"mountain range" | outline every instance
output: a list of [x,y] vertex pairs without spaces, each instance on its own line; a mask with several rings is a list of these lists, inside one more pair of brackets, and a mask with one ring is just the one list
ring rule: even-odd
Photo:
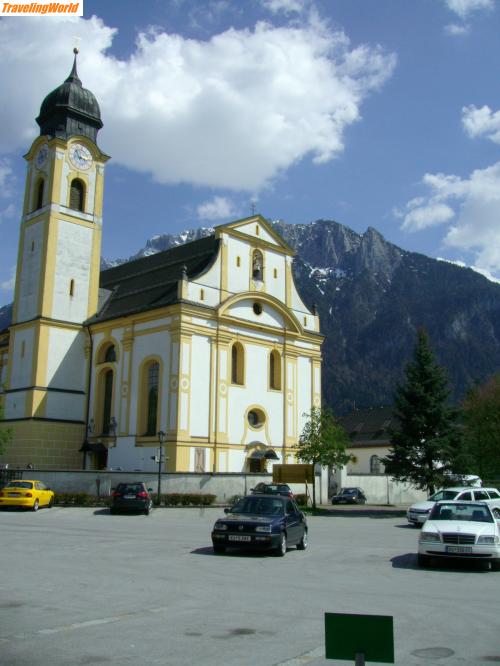
[[[339,415],[361,408],[392,404],[395,387],[404,379],[404,366],[411,359],[418,328],[426,329],[437,360],[447,371],[453,402],[459,401],[476,382],[483,382],[500,369],[500,284],[492,282],[473,270],[404,250],[389,242],[373,227],[360,234],[332,220],[319,220],[306,224],[288,224],[280,220],[270,223],[297,252],[294,262],[294,277],[300,293],[308,306],[316,305],[325,339],[323,347],[323,394],[325,402]],[[199,228],[174,235],[166,234],[154,237],[129,260],[152,254],[212,234],[212,228]],[[0,331],[10,319],[11,305],[0,308]],[[128,260],[103,260],[100,265],[103,270]]]

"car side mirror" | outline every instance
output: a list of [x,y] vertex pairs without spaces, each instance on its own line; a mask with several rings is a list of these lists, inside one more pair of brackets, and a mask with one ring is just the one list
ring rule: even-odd
[[230,510],[227,506],[225,509],[224,507],[224,513],[227,514],[231,511]]
[[147,492],[153,492],[153,489],[151,488],[146,489],[149,491]]
[[116,487],[111,487],[111,491],[115,491],[116,489]]
[[254,488],[250,488],[250,492],[253,492],[254,490]]

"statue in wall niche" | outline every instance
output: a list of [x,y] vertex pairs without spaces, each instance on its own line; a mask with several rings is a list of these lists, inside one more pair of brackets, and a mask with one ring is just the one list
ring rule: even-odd
[[252,276],[254,280],[258,280],[263,281],[263,258],[262,253],[258,250],[253,251],[252,268]]

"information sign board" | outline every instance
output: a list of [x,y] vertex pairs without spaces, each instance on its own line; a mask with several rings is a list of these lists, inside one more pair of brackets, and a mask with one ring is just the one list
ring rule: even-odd
[[278,483],[314,483],[313,465],[309,464],[275,464],[273,467],[273,482]]
[[366,662],[394,663],[393,616],[334,613],[325,613],[325,655],[327,659],[342,660],[354,660],[361,654]]

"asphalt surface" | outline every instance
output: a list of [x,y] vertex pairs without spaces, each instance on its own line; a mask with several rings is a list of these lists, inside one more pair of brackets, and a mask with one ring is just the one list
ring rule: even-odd
[[58,508],[36,512],[0,511],[0,665],[9,666],[135,665],[202,666],[319,666],[351,664],[355,661],[331,661],[324,658],[324,612],[381,614],[394,616],[396,663],[407,666],[427,665],[472,666],[500,662],[499,600],[500,573],[492,572],[483,564],[437,566],[426,571],[418,568],[415,555],[418,530],[408,526],[403,516],[370,507],[325,508],[321,515],[309,518],[309,548],[302,552],[291,548],[283,559],[269,555],[236,553],[216,557],[211,550],[210,530],[221,509],[155,509],[151,515],[110,515],[106,509]]

